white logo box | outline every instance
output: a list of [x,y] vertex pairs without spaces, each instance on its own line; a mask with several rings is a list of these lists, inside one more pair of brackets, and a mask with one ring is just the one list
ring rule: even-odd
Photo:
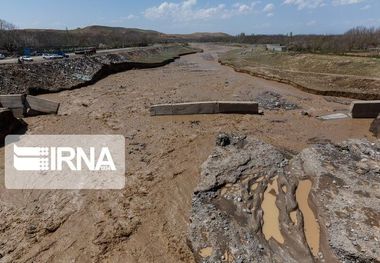
[[5,185],[7,189],[122,189],[125,185],[125,140],[124,136],[118,135],[7,135],[5,142]]

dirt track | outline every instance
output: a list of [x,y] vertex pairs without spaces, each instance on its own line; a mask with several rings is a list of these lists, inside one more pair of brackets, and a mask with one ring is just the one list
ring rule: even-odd
[[[63,199],[76,195],[77,205],[53,233],[38,235],[38,242],[22,241],[17,249],[10,254],[22,261],[75,260],[83,259],[134,262],[193,262],[193,256],[186,243],[186,239],[192,192],[198,181],[200,165],[204,162],[214,146],[216,136],[220,131],[252,135],[292,153],[298,152],[309,144],[330,140],[336,142],[351,138],[373,138],[368,130],[372,120],[349,120],[321,121],[315,118],[302,115],[300,111],[305,110],[314,116],[348,110],[349,99],[325,97],[305,93],[290,86],[237,73],[233,69],[217,64],[217,53],[226,51],[230,48],[211,45],[201,45],[205,52],[183,57],[171,64],[161,68],[129,71],[110,76],[91,86],[76,90],[40,96],[61,102],[62,106],[58,116],[41,116],[26,119],[31,134],[123,134],[126,138],[127,187],[122,191],[58,191],[49,193],[34,191],[17,192],[0,189],[1,201],[15,209],[32,212],[23,215],[24,219],[19,225],[20,231],[12,231],[8,238],[0,234],[1,240],[17,243],[30,221],[38,220],[39,214],[34,214],[33,208],[36,204],[42,206],[42,214],[50,212],[41,203],[45,195]],[[298,105],[299,109],[291,110],[266,110],[264,115],[210,115],[149,117],[150,104],[189,101],[212,100],[253,100],[265,91],[277,92],[287,101]],[[0,223],[12,219],[2,218]]]

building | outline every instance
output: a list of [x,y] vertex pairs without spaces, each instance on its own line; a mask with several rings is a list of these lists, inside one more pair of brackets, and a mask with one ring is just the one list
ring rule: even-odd
[[287,47],[285,46],[283,46],[279,44],[267,44],[266,47],[267,50],[269,51],[282,52],[287,51]]

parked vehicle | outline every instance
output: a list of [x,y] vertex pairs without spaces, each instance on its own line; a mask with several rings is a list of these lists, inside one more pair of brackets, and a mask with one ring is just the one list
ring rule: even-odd
[[21,61],[26,62],[32,62],[33,60],[33,58],[29,56],[24,56],[26,55],[22,56],[18,59]]
[[60,51],[55,54],[44,54],[41,56],[45,59],[50,60],[58,59],[67,58],[70,56],[61,51]]
[[5,59],[5,55],[1,54],[0,55],[0,60],[3,59]]
[[52,54],[48,54],[44,53],[42,56],[43,59],[47,59],[48,60],[52,59]]

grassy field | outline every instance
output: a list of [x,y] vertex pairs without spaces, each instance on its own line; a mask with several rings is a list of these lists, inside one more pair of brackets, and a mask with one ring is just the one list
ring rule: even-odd
[[347,56],[310,54],[287,52],[269,52],[259,48],[246,48],[229,51],[220,57],[220,62],[233,67],[238,71],[249,73],[253,75],[267,78],[290,84],[306,91],[322,95],[343,96],[361,99],[380,99],[380,59],[374,58]]

